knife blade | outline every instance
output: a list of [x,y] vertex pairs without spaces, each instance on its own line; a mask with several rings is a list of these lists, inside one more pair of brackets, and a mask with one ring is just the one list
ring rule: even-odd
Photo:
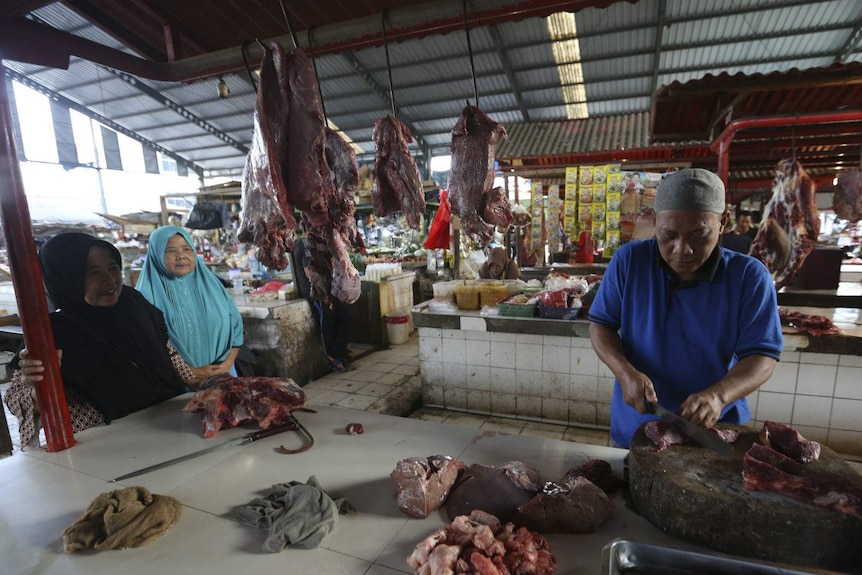
[[214,452],[237,446],[249,444],[261,439],[289,430],[297,429],[296,421],[291,415],[291,420],[281,425],[252,432],[238,438],[181,456],[152,465],[120,476],[111,480],[112,483],[121,481],[161,469]]
[[687,437],[704,447],[723,456],[729,456],[733,451],[733,446],[722,439],[716,434],[704,428],[690,422],[656,403],[646,401],[646,408],[648,413],[654,414],[671,423]]

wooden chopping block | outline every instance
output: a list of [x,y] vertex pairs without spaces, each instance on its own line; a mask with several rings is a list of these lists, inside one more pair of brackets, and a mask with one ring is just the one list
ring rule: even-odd
[[[857,570],[862,564],[862,519],[844,513],[795,500],[770,492],[745,490],[742,478],[742,456],[757,438],[759,432],[747,427],[736,426],[741,432],[731,456],[723,457],[696,444],[674,445],[660,452],[654,452],[655,445],[646,436],[642,426],[632,439],[628,465],[628,476],[631,499],[638,512],[660,529],[683,539],[724,553],[824,569]],[[848,477],[862,484],[862,477],[832,450],[823,445],[820,458],[809,464],[812,470],[835,473]]]

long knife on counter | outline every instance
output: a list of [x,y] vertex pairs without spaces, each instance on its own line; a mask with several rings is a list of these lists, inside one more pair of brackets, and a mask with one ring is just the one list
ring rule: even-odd
[[131,472],[111,480],[111,482],[118,482],[180,463],[213,452],[237,446],[249,444],[261,439],[268,437],[290,430],[301,430],[306,434],[308,433],[292,414],[289,420],[285,423],[281,425],[252,432],[238,438],[194,452]]
[[647,401],[646,408],[648,413],[654,414],[671,423],[684,435],[702,446],[722,456],[728,456],[732,454],[733,450],[733,446],[722,439],[715,433],[688,421],[658,404]]

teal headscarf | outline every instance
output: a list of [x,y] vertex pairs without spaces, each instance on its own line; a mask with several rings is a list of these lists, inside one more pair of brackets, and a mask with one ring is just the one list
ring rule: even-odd
[[243,342],[243,323],[238,310],[231,297],[217,276],[198,259],[193,272],[181,277],[171,276],[164,266],[164,256],[168,241],[175,235],[181,235],[194,250],[194,243],[186,230],[176,226],[164,226],[157,229],[150,235],[148,253],[136,287],[146,299],[163,312],[167,325],[170,340],[183,358],[195,368],[224,360],[232,348],[241,346]]

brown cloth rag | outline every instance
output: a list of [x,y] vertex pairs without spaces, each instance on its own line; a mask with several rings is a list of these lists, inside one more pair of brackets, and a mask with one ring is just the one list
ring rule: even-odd
[[104,493],[96,497],[83,514],[69,527],[63,531],[64,548],[67,554],[94,548],[98,550],[120,549],[143,546],[165,534],[179,519],[182,513],[182,505],[172,497],[151,494],[145,487],[136,486]]

